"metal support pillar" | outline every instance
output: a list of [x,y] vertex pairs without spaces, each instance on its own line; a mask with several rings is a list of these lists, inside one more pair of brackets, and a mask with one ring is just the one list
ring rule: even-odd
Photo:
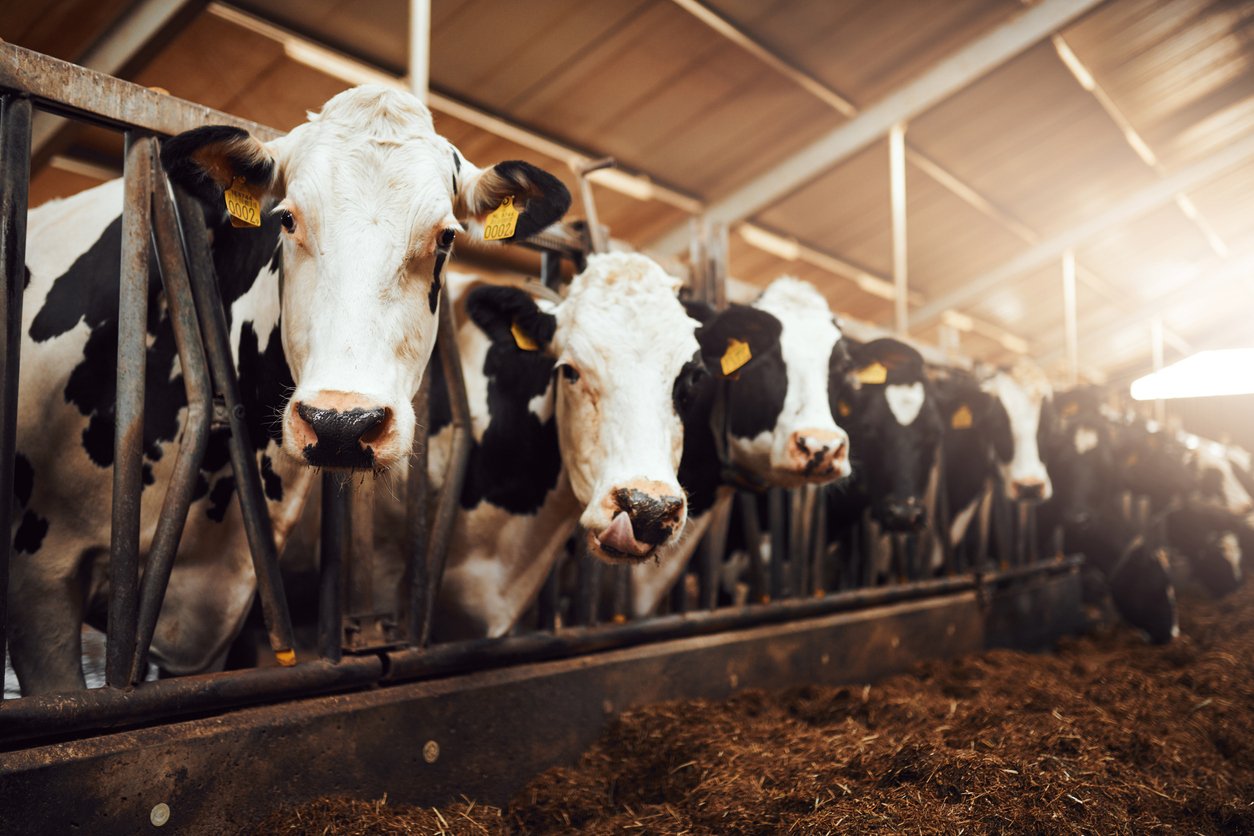
[[30,99],[19,95],[0,96],[0,307],[0,382],[0,468],[0,531],[5,532],[0,550],[0,663],[4,662],[6,641],[8,582],[12,542],[10,537],[12,514],[22,312],[25,271],[26,228],[29,185],[32,107]]
[[905,337],[909,331],[907,249],[906,184],[905,159],[905,123],[898,123],[893,126],[889,134],[890,186],[892,233],[892,254],[895,312],[895,328],[898,336]]
[[110,584],[107,625],[106,680],[110,687],[128,687],[136,640],[139,574],[140,498],[142,485],[144,388],[147,356],[146,336],[151,228],[152,140],[128,130],[126,137],[124,201],[120,265],[112,515],[109,576]]
[[341,473],[323,472],[321,491],[318,633],[319,655],[332,662],[339,662],[342,657],[344,633],[343,625],[345,573],[346,564],[351,552],[351,495],[346,477]]
[[408,82],[411,91],[425,103],[428,98],[430,50],[430,29],[431,7],[430,0],[409,0],[409,73]]
[[1062,276],[1068,380],[1069,385],[1073,387],[1077,385],[1079,380],[1076,262],[1074,250],[1069,249],[1064,252],[1062,262]]

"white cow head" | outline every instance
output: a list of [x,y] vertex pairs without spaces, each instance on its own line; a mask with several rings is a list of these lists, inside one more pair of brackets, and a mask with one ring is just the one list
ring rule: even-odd
[[574,279],[564,300],[549,314],[531,302],[524,313],[514,304],[510,327],[521,348],[545,352],[554,362],[556,412],[561,459],[576,498],[584,507],[580,518],[591,554],[612,562],[637,562],[663,551],[677,540],[687,520],[686,496],[676,477],[683,446],[682,417],[706,373],[699,357],[695,320],[689,318],[676,295],[680,282],[646,257],[635,254],[613,253],[590,256],[586,270]]
[[[415,96],[385,87],[370,84],[340,93],[286,136],[264,144],[238,127],[210,126],[186,132],[165,142],[162,157],[171,178],[207,202],[224,234],[281,237],[281,340],[296,387],[282,413],[284,451],[299,461],[316,466],[384,470],[410,454],[415,425],[411,402],[433,348],[442,269],[464,216],[482,220],[509,198],[521,212],[512,238],[523,238],[559,219],[569,205],[569,192],[554,177],[526,163],[511,161],[484,170],[474,166],[434,130],[430,112]],[[261,229],[225,229],[224,190],[244,192],[259,202]]]
[[830,366],[842,335],[825,300],[812,285],[791,277],[781,277],[772,282],[751,307],[733,305],[709,319],[699,336],[707,362],[718,373],[723,359],[743,344],[752,356],[743,367],[732,361],[726,384],[726,431],[731,464],[769,484],[789,487],[830,482],[850,475],[848,436],[833,417],[829,394]]
[[1052,497],[1052,485],[1043,457],[1055,420],[1053,409],[1053,390],[1043,370],[1026,360],[1021,360],[1010,369],[993,373],[981,383],[982,390],[998,398],[1007,413],[1013,440],[1013,453],[1010,459],[998,461],[1007,495],[1011,500],[1045,501]]

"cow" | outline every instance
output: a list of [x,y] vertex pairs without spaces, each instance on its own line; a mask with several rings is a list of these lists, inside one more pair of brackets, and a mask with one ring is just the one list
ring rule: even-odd
[[[560,180],[519,160],[479,169],[435,131],[430,112],[415,96],[378,85],[343,91],[286,136],[264,143],[244,130],[225,126],[199,127],[164,141],[160,159],[172,182],[202,201],[249,433],[257,454],[276,542],[280,547],[300,511],[316,468],[385,472],[408,459],[416,421],[410,404],[432,349],[444,267],[463,219],[482,221],[507,202],[520,210],[511,238],[523,238],[559,219],[571,200]],[[122,198],[122,182],[114,181],[30,212],[16,460],[9,648],[24,694],[82,689],[80,624],[86,619],[100,627],[107,587]],[[167,673],[184,674],[208,670],[220,660],[253,600],[255,581],[228,464],[226,431],[213,431],[152,646],[152,657]],[[149,547],[187,406],[175,343],[155,270],[150,269],[144,422],[141,556]],[[224,202],[225,191],[256,205],[256,228],[234,228]]]
[[767,488],[830,484],[850,476],[850,437],[834,416],[829,395],[829,375],[832,364],[845,362],[844,337],[824,297],[810,284],[789,275],[775,279],[750,306],[734,304],[719,313],[698,304],[688,308],[703,323],[697,335],[708,376],[696,393],[687,425],[679,478],[689,497],[690,532],[678,549],[665,560],[632,566],[630,611],[638,617],[652,613],[683,573],[702,534],[707,530],[715,503],[740,487],[760,491]]
[[1164,513],[1165,534],[1170,545],[1187,558],[1192,576],[1213,595],[1220,596],[1234,591],[1243,580],[1242,558],[1246,555],[1254,555],[1254,505],[1243,477],[1245,472],[1237,458],[1242,454],[1217,442],[1187,436],[1184,440],[1194,477],[1191,490],[1185,495],[1177,496]]
[[[433,624],[437,639],[499,636],[509,631],[528,608],[577,525],[583,529],[583,549],[610,564],[632,564],[665,556],[682,537],[690,511],[677,475],[684,444],[684,419],[706,377],[695,333],[699,323],[690,318],[676,295],[681,282],[645,256],[629,253],[593,254],[561,299],[516,287],[484,285],[468,289],[458,340],[471,411],[473,444]],[[433,486],[439,487],[447,454],[450,411],[440,380],[433,376],[430,461]],[[395,517],[384,525],[385,533],[403,530]]]
[[999,459],[998,467],[1005,496],[1012,501],[1040,502],[1050,499],[1052,488],[1044,451],[1056,420],[1052,401],[1053,389],[1042,369],[1023,357],[1007,369],[980,372],[981,388],[998,399],[1008,418],[1013,442],[1011,454],[1008,460]]
[[1101,410],[1101,393],[1094,388],[1083,388],[1059,393],[1057,400],[1058,430],[1050,437],[1048,453],[1052,494],[1037,510],[1038,530],[1043,538],[1052,538],[1055,527],[1062,527],[1064,551],[1084,554],[1087,565],[1097,569],[1118,614],[1156,643],[1167,643],[1179,634],[1174,588],[1164,556],[1153,548],[1122,514],[1117,501],[1120,465],[1113,424]]

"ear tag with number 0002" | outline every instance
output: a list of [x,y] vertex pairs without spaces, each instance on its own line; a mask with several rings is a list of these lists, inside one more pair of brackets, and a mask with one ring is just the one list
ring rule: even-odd
[[748,363],[752,358],[749,343],[729,337],[727,348],[722,356],[720,361],[722,374],[726,377],[734,373]]
[[224,194],[225,204],[230,217],[231,225],[236,228],[255,228],[260,226],[260,202],[249,192],[243,187],[243,178],[236,178],[231,187],[225,190]]
[[515,323],[511,323],[511,333],[518,348],[524,351],[534,352],[539,350],[539,345]]
[[966,429],[972,427],[973,423],[973,416],[971,410],[967,404],[962,404],[953,414],[951,418],[951,428],[956,429]]
[[514,199],[512,195],[506,197],[498,208],[488,215],[485,221],[483,238],[488,241],[508,239],[514,235],[520,212],[513,205]]

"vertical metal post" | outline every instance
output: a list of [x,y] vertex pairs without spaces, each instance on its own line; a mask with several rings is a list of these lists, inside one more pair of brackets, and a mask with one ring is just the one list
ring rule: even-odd
[[700,608],[708,610],[713,609],[717,606],[718,594],[719,570],[725,557],[732,496],[728,495],[720,495],[711,510],[712,519],[698,550]]
[[603,565],[600,560],[587,551],[584,530],[579,528],[576,535],[576,552],[579,562],[579,585],[575,608],[574,619],[576,624],[582,626],[593,626],[598,622],[600,608],[601,580]]
[[429,488],[428,459],[429,436],[426,429],[429,425],[431,379],[433,363],[429,361],[413,405],[418,426],[411,455],[406,490],[406,531],[405,542],[407,565],[402,591],[398,596],[398,608],[403,615],[407,639],[412,644],[419,643],[427,618],[429,578],[428,549],[430,537],[427,508]]
[[1078,338],[1076,265],[1074,250],[1069,249],[1064,252],[1062,263],[1062,274],[1066,349],[1069,385],[1075,387],[1079,381]]
[[767,584],[763,564],[761,549],[761,531],[756,498],[752,493],[740,491],[735,494],[740,507],[744,538],[750,563],[748,571],[749,601],[753,603],[763,603],[768,599]]
[[817,596],[824,595],[827,575],[824,570],[828,551],[827,530],[827,507],[828,497],[826,489],[821,486],[813,486],[814,498],[812,513],[811,535],[812,567],[810,575],[811,579],[811,593]]
[[705,301],[707,284],[706,277],[708,262],[706,256],[706,220],[702,217],[691,217],[689,223],[689,288],[692,300]]
[[541,251],[541,281],[548,288],[556,290],[561,282],[561,267],[562,259],[559,253],[546,249]]
[[183,225],[187,261],[209,368],[215,391],[223,400],[230,430],[229,451],[241,514],[255,571],[258,597],[261,604],[271,648],[281,665],[290,666],[296,663],[293,634],[268,508],[261,486],[256,454],[245,419],[223,305],[210,255],[208,236],[199,201],[177,190],[174,197]]
[[537,604],[538,614],[538,629],[546,631],[553,631],[557,628],[559,601],[559,588],[561,561],[559,560],[550,570],[540,591]]
[[785,488],[770,488],[767,495],[771,553],[770,558],[770,596],[772,600],[782,600],[786,590],[785,559],[787,555],[787,545]]
[[152,174],[152,220],[159,267],[177,348],[187,401],[187,415],[174,466],[148,553],[140,589],[136,645],[129,678],[131,682],[141,682],[147,670],[147,658],[207,447],[213,411],[213,392],[183,248],[181,230],[164,174],[160,172],[155,159],[155,145],[149,140]]
[[[1164,345],[1165,341],[1163,320],[1160,316],[1156,316],[1151,319],[1151,336],[1153,369],[1156,373],[1164,367],[1165,355]],[[1165,423],[1165,401],[1160,398],[1154,402],[1155,418],[1161,426]]]
[[905,123],[898,123],[891,128],[889,136],[891,216],[892,222],[892,257],[895,294],[895,330],[900,337],[909,333],[907,251],[906,175],[905,162]]
[[352,533],[351,496],[347,482],[349,477],[335,472],[324,472],[322,477],[319,583],[318,629],[319,655],[335,663],[342,659],[344,599],[343,592],[346,563],[351,553]]
[[152,140],[129,130],[126,135],[124,200],[119,291],[112,516],[110,554],[110,593],[107,622],[106,681],[110,687],[127,687],[136,644],[139,560],[140,502],[143,459],[143,418],[146,353],[149,250],[151,231]]
[[729,257],[729,236],[727,224],[721,222],[717,222],[710,225],[708,248],[707,302],[716,310],[721,311],[727,307],[726,286]]
[[409,89],[424,102],[427,102],[429,83],[430,41],[430,19],[431,15],[430,0],[409,0]]
[[11,533],[21,337],[22,305],[25,277],[25,253],[30,161],[32,106],[29,98],[17,95],[0,96],[0,305],[4,306],[0,312],[0,389],[0,530],[3,534],[0,550],[0,664],[4,662],[6,643],[8,582],[12,543]]

